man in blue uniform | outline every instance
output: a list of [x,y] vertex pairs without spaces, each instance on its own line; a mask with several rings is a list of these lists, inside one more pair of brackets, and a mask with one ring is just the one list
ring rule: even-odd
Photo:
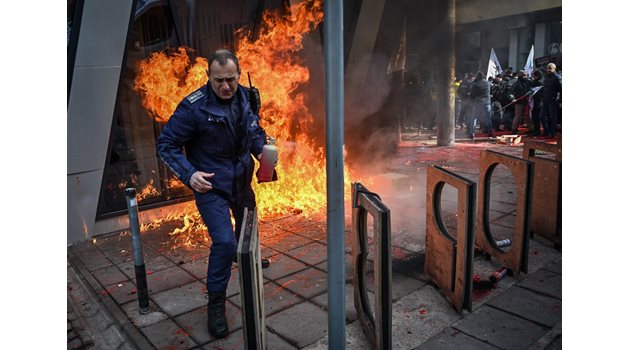
[[[157,141],[158,154],[178,179],[193,190],[197,207],[211,237],[212,243],[210,250],[207,276],[208,304],[208,330],[216,338],[223,338],[229,333],[225,312],[226,291],[231,272],[231,266],[237,250],[237,243],[245,207],[251,209],[255,208],[255,196],[251,187],[254,165],[253,155],[260,159],[266,136],[265,131],[259,126],[259,116],[253,111],[248,98],[248,89],[238,84],[241,72],[237,57],[228,50],[221,49],[214,52],[209,61],[208,83],[182,100],[165,126]],[[230,209],[237,225],[234,231],[230,217]]]

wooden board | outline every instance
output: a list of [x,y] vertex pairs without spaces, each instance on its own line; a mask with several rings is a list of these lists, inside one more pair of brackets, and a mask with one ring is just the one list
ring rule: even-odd
[[[527,160],[492,151],[486,150],[480,154],[480,172],[477,205],[477,215],[475,235],[475,242],[478,247],[516,274],[523,272],[527,273],[531,208],[531,197],[533,174],[533,163]],[[507,252],[497,247],[491,233],[489,219],[490,184],[493,170],[499,165],[503,165],[509,169],[514,177],[517,192],[516,203],[516,216],[512,246]]]
[[[557,160],[553,160],[539,157],[533,150],[538,150],[541,144],[529,144],[527,149],[524,149],[524,158],[535,163],[532,196],[531,233],[543,236],[550,239],[557,245],[561,245],[561,162]],[[558,155],[557,150],[553,151]]]
[[[459,313],[464,309],[472,311],[472,264],[474,241],[474,226],[476,185],[467,179],[437,166],[427,168],[426,234],[425,265],[425,271]],[[441,193],[445,184],[451,185],[458,191],[457,198],[457,225],[455,238],[449,236],[443,222],[440,208],[441,198]]]

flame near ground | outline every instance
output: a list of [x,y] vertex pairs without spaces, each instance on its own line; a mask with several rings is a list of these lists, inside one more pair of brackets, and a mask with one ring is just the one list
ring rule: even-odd
[[[309,70],[298,56],[303,47],[302,41],[305,35],[316,28],[323,20],[322,2],[318,1],[293,5],[286,16],[277,11],[265,11],[256,40],[249,40],[250,33],[240,28],[235,34],[239,40],[235,51],[242,69],[241,84],[247,84],[245,75],[250,72],[253,85],[260,90],[262,106],[260,113],[262,126],[270,136],[276,138],[279,155],[277,170],[280,178],[277,182],[258,184],[254,181],[253,186],[256,195],[259,214],[262,219],[283,214],[301,212],[304,216],[325,215],[326,205],[326,165],[324,148],[317,147],[312,135],[313,117],[305,104],[305,95],[295,91],[309,81]],[[192,50],[181,46],[175,51],[155,53],[139,64],[134,88],[141,94],[143,106],[157,122],[166,123],[180,101],[193,91],[206,84],[208,63],[205,58],[197,57],[191,61]],[[196,239],[191,238],[206,229],[195,207],[191,204],[190,208],[178,213],[170,213],[165,217],[142,226],[142,230],[153,229],[166,222],[181,221],[184,226],[170,231],[171,236],[180,238],[181,245],[192,245]],[[350,188],[349,169],[344,166],[345,198],[349,198]],[[145,189],[138,193],[153,193]]]

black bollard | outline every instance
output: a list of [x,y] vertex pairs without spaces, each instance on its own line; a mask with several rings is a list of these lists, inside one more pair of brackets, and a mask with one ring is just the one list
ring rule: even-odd
[[132,247],[134,259],[136,282],[138,292],[139,310],[139,314],[145,314],[150,312],[148,290],[145,267],[143,257],[142,246],[140,232],[139,218],[136,194],[135,188],[127,188],[125,191],[129,216],[129,220],[132,237]]

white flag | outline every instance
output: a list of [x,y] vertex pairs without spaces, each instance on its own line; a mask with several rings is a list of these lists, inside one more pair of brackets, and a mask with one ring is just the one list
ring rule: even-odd
[[504,72],[503,71],[495,53],[493,47],[491,50],[486,79],[490,77],[494,77],[498,74],[502,74]]
[[526,63],[523,70],[530,76],[534,69],[534,46],[532,45],[531,49],[528,56]]

